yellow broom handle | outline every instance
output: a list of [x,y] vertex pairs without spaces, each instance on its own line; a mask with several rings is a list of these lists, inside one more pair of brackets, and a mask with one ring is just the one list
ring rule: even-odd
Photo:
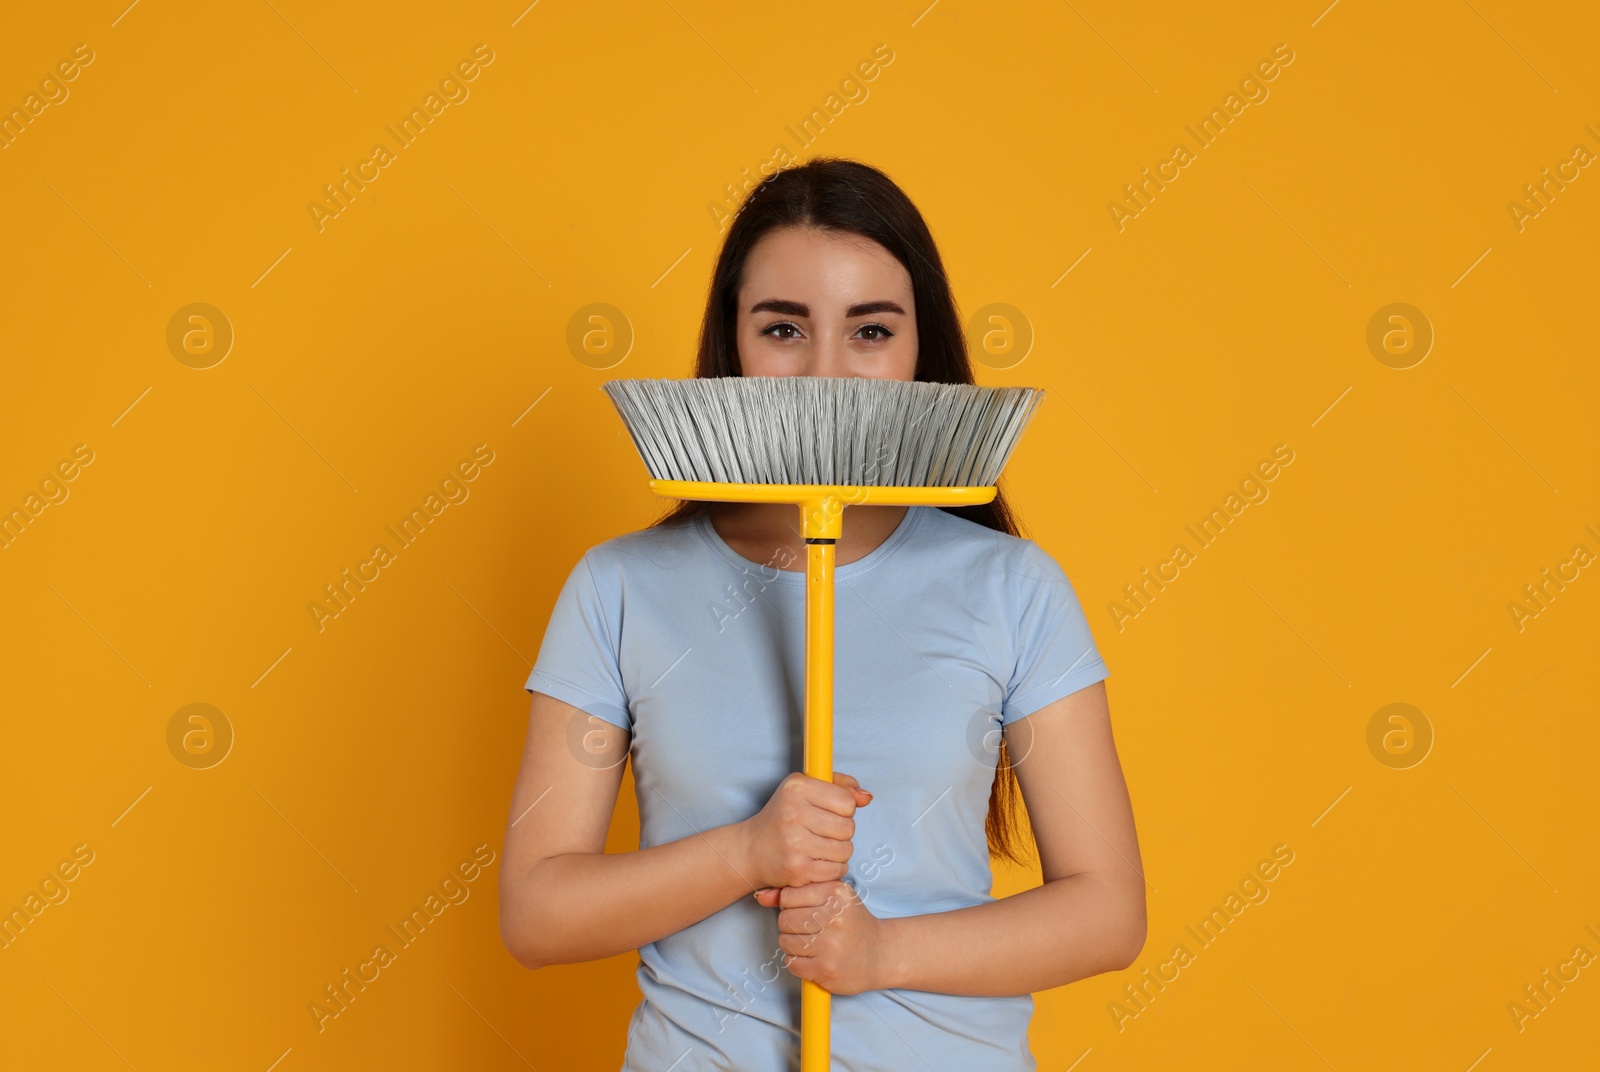
[[[812,777],[832,782],[833,762],[834,639],[834,584],[835,542],[842,530],[843,502],[833,496],[800,503],[803,537],[828,541],[807,544],[804,745],[803,772]],[[801,1023],[801,1072],[829,1072],[831,1063],[831,993],[811,980],[802,980]]]
[[[794,503],[800,506],[802,535],[807,542],[806,619],[806,675],[803,773],[827,781],[833,781],[834,620],[834,589],[835,543],[842,533],[842,515],[847,504],[954,506],[989,502],[997,495],[995,486],[943,487],[761,484],[651,479],[649,488],[658,495],[689,500]],[[810,980],[802,980],[801,1025],[801,1072],[831,1072],[830,1019],[832,994]]]

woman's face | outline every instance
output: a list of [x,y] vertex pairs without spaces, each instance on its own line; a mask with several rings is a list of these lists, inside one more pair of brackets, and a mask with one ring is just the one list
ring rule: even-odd
[[784,227],[773,230],[757,242],[746,259],[737,307],[736,332],[739,362],[744,376],[812,376],[913,380],[919,347],[910,274],[884,247],[862,236],[810,228]]

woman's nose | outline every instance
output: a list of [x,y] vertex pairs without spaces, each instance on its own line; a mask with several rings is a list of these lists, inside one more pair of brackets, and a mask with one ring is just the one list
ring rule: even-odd
[[828,339],[816,341],[807,354],[806,375],[821,377],[846,377],[850,375],[848,357],[839,341]]

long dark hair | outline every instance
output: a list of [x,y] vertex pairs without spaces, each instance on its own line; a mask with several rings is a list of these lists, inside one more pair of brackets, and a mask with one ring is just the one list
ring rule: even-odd
[[[864,236],[888,250],[908,271],[912,285],[919,342],[915,381],[974,384],[963,330],[938,250],[923,217],[905,193],[883,171],[849,159],[821,157],[774,173],[752,190],[738,209],[725,238],[712,277],[699,339],[695,377],[742,376],[735,333],[738,294],[748,253],[765,234],[781,227],[806,227]],[[1023,864],[1022,831],[1016,812],[1022,795],[1003,736],[985,825],[990,855]],[[1012,536],[1022,535],[1001,489],[989,503],[939,509]],[[679,500],[649,527],[684,523],[709,509],[706,501]]]

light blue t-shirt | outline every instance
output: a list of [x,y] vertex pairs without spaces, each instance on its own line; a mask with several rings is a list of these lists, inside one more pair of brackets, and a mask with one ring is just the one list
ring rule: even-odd
[[[848,881],[880,919],[934,913],[994,901],[984,824],[996,767],[999,727],[1108,676],[1075,592],[1056,561],[1036,545],[933,507],[911,507],[890,537],[866,556],[836,568],[834,769],[856,776],[875,798],[857,811]],[[801,561],[752,562],[731,549],[702,513],[688,522],[627,533],[593,546],[572,569],[558,598],[525,689],[553,696],[630,731],[642,849],[756,815],[803,756],[805,576]],[[799,1069],[800,981],[782,965],[776,912],[745,896],[694,925],[640,948],[637,979],[643,998],[632,1017],[623,1072],[775,1072]],[[857,1072],[1032,1072],[1036,1065],[1027,1043],[1033,996],[975,996],[892,988],[831,998],[833,1068]],[[580,750],[583,716],[567,739]]]

